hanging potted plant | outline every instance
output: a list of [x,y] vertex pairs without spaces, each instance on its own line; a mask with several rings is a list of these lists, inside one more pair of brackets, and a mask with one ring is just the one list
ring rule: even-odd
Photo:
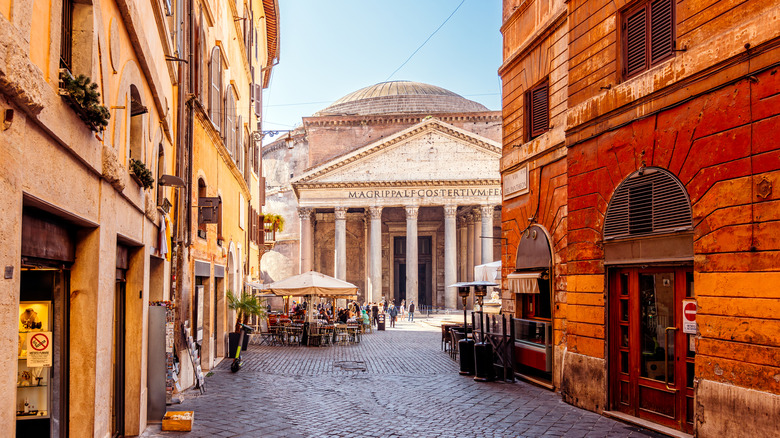
[[264,215],[264,222],[271,225],[272,230],[282,232],[284,228],[285,222],[284,217],[280,215],[270,213]]
[[[230,290],[227,290],[228,308],[236,311],[236,324],[233,332],[228,334],[229,348],[229,357],[234,357],[240,336],[241,324],[246,324],[251,316],[257,316],[261,318],[266,318],[266,309],[263,307],[258,298],[244,291],[238,296]],[[241,350],[247,350],[249,336],[245,336]]]
[[130,158],[130,172],[131,176],[135,179],[138,184],[142,186],[146,189],[154,188],[154,179],[151,172],[145,165],[143,162]]
[[66,101],[76,112],[79,117],[94,132],[101,132],[107,126],[110,115],[108,108],[100,103],[100,93],[97,91],[98,87],[98,83],[92,83],[90,78],[84,75],[80,75],[74,78],[67,69],[60,69],[60,94]]

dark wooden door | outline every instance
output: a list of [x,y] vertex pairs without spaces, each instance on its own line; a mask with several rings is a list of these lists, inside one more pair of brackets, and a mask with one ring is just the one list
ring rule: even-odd
[[631,268],[615,270],[610,274],[610,400],[612,409],[684,431],[692,432],[693,398],[693,363],[695,352],[692,343],[692,336],[682,333],[682,300],[693,295],[691,268],[670,267],[649,269]]
[[124,436],[125,417],[124,418],[125,404],[125,334],[126,310],[125,300],[126,292],[126,284],[123,273],[121,279],[117,277],[115,292],[114,321],[112,371],[111,415],[111,427],[112,437],[120,437]]

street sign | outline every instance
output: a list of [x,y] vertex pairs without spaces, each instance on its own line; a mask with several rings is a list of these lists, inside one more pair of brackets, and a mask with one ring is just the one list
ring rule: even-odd
[[683,333],[690,334],[696,334],[697,330],[696,314],[697,312],[697,305],[695,300],[682,300],[682,307]]
[[28,342],[27,349],[27,366],[31,368],[34,367],[52,367],[52,332],[29,332],[27,338]]

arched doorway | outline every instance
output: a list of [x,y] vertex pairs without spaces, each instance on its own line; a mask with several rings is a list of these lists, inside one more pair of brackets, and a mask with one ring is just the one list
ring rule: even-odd
[[524,231],[518,246],[514,271],[507,276],[507,283],[509,291],[514,294],[516,306],[514,328],[516,336],[515,355],[518,373],[523,377],[548,387],[552,387],[553,357],[553,299],[552,288],[554,273],[552,263],[552,252],[549,235],[542,226],[535,224],[530,226]]
[[618,186],[607,209],[604,227],[604,247],[608,278],[609,320],[609,357],[610,409],[689,432],[693,430],[694,334],[683,333],[682,312],[684,302],[694,298],[692,266],[693,252],[692,216],[690,202],[684,187],[674,175],[661,168],[643,168],[631,175]]

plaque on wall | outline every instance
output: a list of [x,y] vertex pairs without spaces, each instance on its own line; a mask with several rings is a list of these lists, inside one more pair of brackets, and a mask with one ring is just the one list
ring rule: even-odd
[[503,198],[504,200],[519,196],[529,192],[528,175],[529,171],[527,165],[509,173],[503,174],[502,184]]

